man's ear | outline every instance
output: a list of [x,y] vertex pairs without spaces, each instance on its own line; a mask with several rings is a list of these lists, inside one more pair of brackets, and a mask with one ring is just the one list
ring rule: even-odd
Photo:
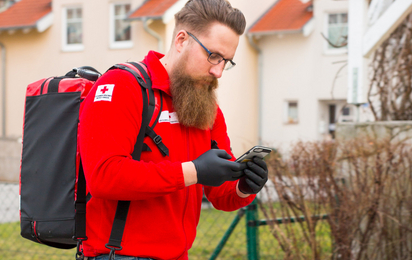
[[179,53],[183,51],[183,49],[187,46],[188,42],[188,38],[189,36],[185,30],[179,30],[175,37],[174,44],[176,49]]

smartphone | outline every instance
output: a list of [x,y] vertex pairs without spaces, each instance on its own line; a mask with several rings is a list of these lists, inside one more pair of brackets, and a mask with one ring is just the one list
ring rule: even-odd
[[263,159],[266,156],[271,153],[272,149],[273,148],[270,148],[262,146],[255,146],[249,150],[237,159],[236,162],[242,163],[245,162],[251,161],[253,157],[257,156]]

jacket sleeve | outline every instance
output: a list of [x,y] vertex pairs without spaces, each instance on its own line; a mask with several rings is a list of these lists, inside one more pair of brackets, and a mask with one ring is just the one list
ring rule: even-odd
[[[246,198],[242,198],[237,195],[236,190],[236,186],[238,181],[228,181],[218,187],[204,186],[205,195],[206,195],[208,199],[213,205],[217,209],[227,211],[233,211],[250,204],[257,195],[251,195]],[[227,151],[232,157],[232,161],[236,160],[230,148],[230,140],[227,134],[227,129],[224,117],[222,112],[219,107],[218,109],[216,120],[211,131],[212,140],[215,140],[218,144],[219,148]]]
[[[136,200],[147,199],[168,194],[185,187],[181,163],[166,161],[156,163],[137,161],[131,157],[140,127],[142,118],[142,91],[136,80],[130,73],[120,70],[112,70],[103,75],[96,83],[82,105],[82,110],[80,118],[79,137],[80,152],[83,164],[88,189],[93,197],[114,200]],[[106,91],[112,89],[111,95],[106,96],[106,100],[95,100],[96,91],[100,86]],[[110,88],[104,88],[105,84]]]

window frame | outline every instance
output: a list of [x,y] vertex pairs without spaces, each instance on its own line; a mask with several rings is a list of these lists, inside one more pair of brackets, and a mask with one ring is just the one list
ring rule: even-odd
[[[341,10],[341,11],[326,12],[324,16],[324,34],[327,39],[329,39],[329,23],[330,15],[337,15],[344,14],[348,15],[348,11]],[[330,44],[325,40],[324,41],[324,54],[331,55],[347,54],[348,50],[347,45],[346,47],[338,48],[329,48]],[[347,26],[348,26],[348,21],[346,22]]]
[[[67,52],[72,52],[83,51],[84,49],[84,18],[83,20],[84,15],[84,11],[83,6],[79,5],[73,5],[69,6],[66,6],[62,8],[62,51]],[[70,9],[81,9],[82,11],[82,16],[81,20],[82,28],[82,43],[78,43],[72,44],[67,43],[67,27],[68,29],[67,23],[68,25],[67,16],[67,10],[69,10]]]
[[[74,52],[83,51],[84,49],[84,21],[83,16],[84,18],[84,10],[82,6],[80,5],[75,5],[71,6],[67,6],[62,8],[62,51],[67,52]],[[82,11],[81,25],[82,29],[82,43],[73,44],[69,44],[68,42],[67,31],[68,27],[67,12],[70,9],[81,9]]]
[[[298,124],[299,122],[299,104],[298,100],[285,100],[284,103],[284,124]],[[290,104],[292,103],[296,103],[297,111],[296,120],[290,120],[289,112]]]
[[[130,34],[130,38],[132,39],[125,41],[115,41],[115,23],[116,19],[115,14],[115,6],[118,5],[130,5],[130,11],[133,10],[132,7],[132,3],[129,1],[122,1],[118,2],[114,2],[110,3],[109,18],[109,24],[110,22],[109,29],[109,43],[110,49],[127,49],[132,48],[134,44],[133,41],[133,32],[132,28],[131,29]],[[130,28],[132,25],[130,21]],[[126,16],[127,18],[127,13]]]
[[[354,116],[355,111],[354,111],[353,107],[349,106],[345,106],[340,109],[340,114],[338,116],[338,121],[339,123],[348,122],[354,122]],[[347,109],[349,113],[348,115],[344,115],[344,109]]]

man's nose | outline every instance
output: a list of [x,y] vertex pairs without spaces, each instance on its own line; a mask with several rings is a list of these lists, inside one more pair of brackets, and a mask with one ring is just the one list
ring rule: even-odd
[[215,65],[212,66],[209,72],[212,75],[217,78],[220,78],[222,75],[224,69],[225,63],[224,61],[220,62],[219,64]]

